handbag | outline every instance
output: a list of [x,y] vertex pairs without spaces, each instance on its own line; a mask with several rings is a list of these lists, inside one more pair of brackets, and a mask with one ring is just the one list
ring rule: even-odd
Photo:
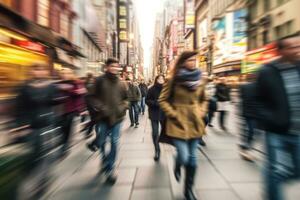
[[[159,139],[159,143],[163,143],[167,144],[172,145],[174,146],[173,139],[173,137],[168,136],[166,133],[167,117],[165,117],[162,123],[161,131]],[[173,101],[173,99],[175,86],[176,85],[172,83],[171,86],[170,94],[168,98],[168,101],[171,105]]]

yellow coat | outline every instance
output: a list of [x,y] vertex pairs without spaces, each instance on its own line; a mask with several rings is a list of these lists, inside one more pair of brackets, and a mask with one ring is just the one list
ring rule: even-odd
[[165,112],[167,118],[166,129],[166,134],[171,137],[182,139],[186,140],[195,138],[199,138],[205,134],[205,125],[203,119],[205,115],[206,111],[205,94],[205,83],[202,83],[195,91],[191,91],[179,85],[175,85],[173,92],[173,96],[171,104],[169,101],[170,94],[172,81],[168,81],[164,86],[158,101],[162,110]]

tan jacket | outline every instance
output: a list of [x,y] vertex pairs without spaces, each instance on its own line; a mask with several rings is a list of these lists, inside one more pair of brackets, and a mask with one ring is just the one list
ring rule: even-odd
[[189,139],[198,138],[205,134],[205,125],[203,119],[206,113],[205,92],[205,83],[202,83],[197,90],[191,91],[179,85],[175,85],[173,97],[170,104],[169,100],[171,88],[171,81],[168,81],[164,86],[158,101],[162,109],[165,113],[167,117],[166,130],[166,134],[172,137],[186,140]]

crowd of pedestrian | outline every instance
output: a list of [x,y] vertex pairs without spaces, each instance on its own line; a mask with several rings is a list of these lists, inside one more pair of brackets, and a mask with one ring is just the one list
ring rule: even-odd
[[[151,124],[154,149],[154,160],[159,163],[161,151],[160,143],[167,143],[174,146],[177,153],[174,163],[174,175],[178,183],[182,178],[182,168],[185,172],[184,195],[187,200],[196,200],[197,198],[193,190],[198,164],[197,159],[198,148],[206,145],[203,137],[206,133],[206,126],[214,128],[213,119],[217,113],[220,129],[225,133],[229,132],[227,118],[231,100],[231,88],[225,77],[218,77],[210,76],[196,67],[196,57],[199,52],[191,51],[186,51],[179,56],[170,76],[159,75],[155,77],[153,84],[147,85],[143,79],[137,80],[129,76],[120,78],[120,65],[118,59],[110,58],[105,62],[105,74],[95,77],[89,73],[86,78],[82,80],[76,76],[72,69],[66,68],[60,71],[58,80],[51,79],[48,65],[36,65],[32,67],[31,78],[18,88],[16,100],[16,127],[15,131],[26,127],[32,131],[25,139],[33,148],[31,156],[32,165],[38,165],[43,162],[49,163],[45,173],[40,173],[41,181],[46,179],[50,170],[51,163],[46,155],[55,148],[60,148],[57,158],[61,159],[67,156],[71,145],[71,136],[75,133],[74,126],[74,119],[79,116],[83,125],[80,131],[85,133],[87,139],[95,133],[95,137],[86,146],[94,152],[99,150],[100,154],[101,166],[100,173],[106,176],[107,183],[113,184],[117,181],[116,162],[122,123],[128,111],[131,127],[139,128],[140,117],[145,114],[147,104],[149,117]],[[254,78],[242,80],[240,87],[241,109],[241,115],[244,121],[244,128],[241,134],[240,154],[245,160],[254,161],[251,152],[257,129],[265,133],[266,152],[265,167],[265,174],[266,200],[284,200],[281,184],[284,180],[299,178],[300,174],[300,47],[300,38],[297,34],[280,39],[277,43],[280,58],[262,67]],[[110,141],[110,149],[106,148]]]

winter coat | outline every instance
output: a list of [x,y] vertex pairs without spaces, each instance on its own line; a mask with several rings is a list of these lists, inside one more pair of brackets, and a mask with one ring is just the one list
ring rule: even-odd
[[31,85],[31,81],[23,85],[20,89],[17,96],[16,101],[16,115],[17,122],[19,126],[29,125],[33,128],[41,128],[49,126],[54,123],[54,117],[53,106],[59,103],[57,100],[57,96],[58,90],[54,85],[50,83],[42,87],[35,87]]
[[159,105],[158,99],[160,95],[162,89],[162,85],[159,85],[157,84],[153,86],[149,89],[146,99],[146,104],[148,105],[149,119],[154,120],[162,120],[165,118],[164,114]]
[[139,83],[140,92],[141,90],[141,95],[142,97],[146,97],[148,92],[148,88],[146,84],[145,83],[141,83],[140,85]]
[[248,83],[240,86],[240,93],[242,102],[241,104],[242,112],[242,116],[245,117],[252,118],[256,118],[256,115],[258,107],[257,94],[256,87],[255,83]]
[[83,82],[79,80],[66,80],[58,83],[58,88],[60,84],[61,85],[69,85],[70,87],[70,89],[65,90],[61,90],[62,96],[66,97],[65,98],[64,107],[64,114],[73,113],[73,112],[78,113],[79,113],[85,110],[85,106],[84,97],[86,92]]
[[136,102],[141,100],[141,94],[140,90],[138,86],[132,83],[129,83],[127,93],[128,101],[132,102]]
[[[186,89],[185,87],[176,84],[172,86],[172,81],[168,81],[164,86],[162,90],[161,94],[159,98],[159,103],[162,109],[165,113],[167,118],[166,121],[166,134],[171,137],[181,139],[187,140],[188,139],[199,138],[205,134],[205,127],[203,119],[206,113],[206,108],[204,108],[205,103],[205,84],[203,83],[194,91]],[[172,88],[173,86],[173,94],[171,95]],[[170,99],[170,95],[173,97]]]
[[96,79],[95,89],[94,94],[90,97],[91,105],[95,113],[95,122],[101,122],[108,123],[108,125],[112,126],[120,122],[124,119],[125,114],[128,107],[126,87],[126,84],[120,81],[120,80],[117,76],[107,73]]
[[231,101],[230,100],[230,88],[226,85],[222,83],[221,83],[217,85],[216,88],[216,93],[215,97],[216,96],[218,101],[221,102]]

